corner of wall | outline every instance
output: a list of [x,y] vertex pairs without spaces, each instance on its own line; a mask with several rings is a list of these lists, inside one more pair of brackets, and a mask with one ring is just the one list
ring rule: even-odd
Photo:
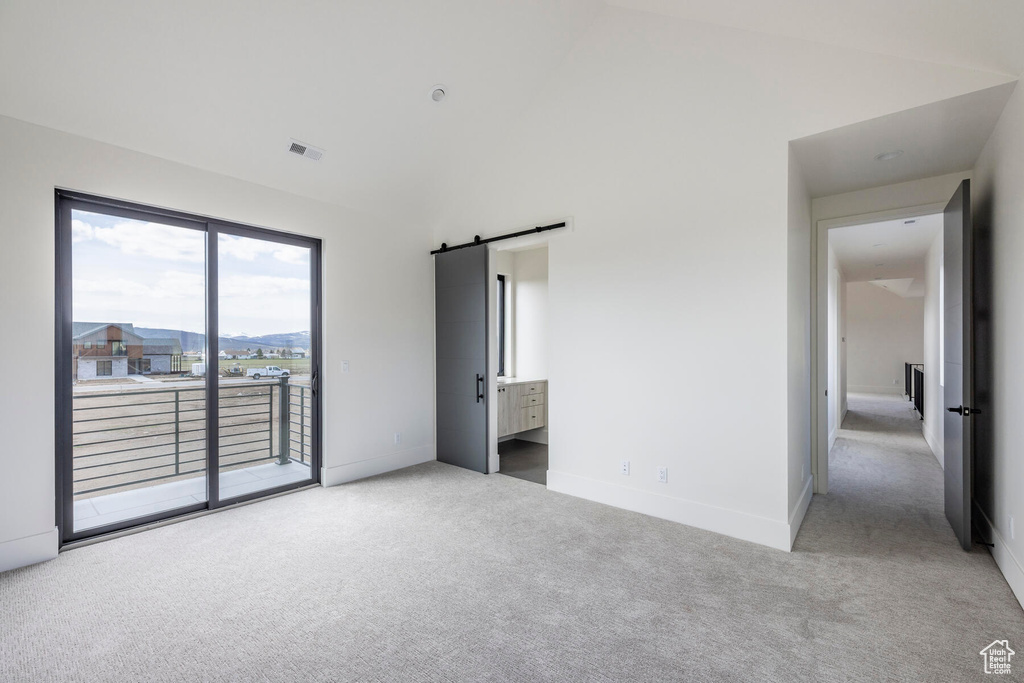
[[0,572],[27,566],[56,558],[58,554],[59,542],[58,529],[54,526],[51,530],[35,535],[0,543]]

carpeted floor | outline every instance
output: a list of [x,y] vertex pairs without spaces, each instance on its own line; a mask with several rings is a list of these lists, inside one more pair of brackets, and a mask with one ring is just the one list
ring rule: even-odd
[[942,516],[941,471],[918,433],[919,423],[896,398],[855,398],[832,460],[832,494],[814,499],[792,554],[550,492],[533,483],[430,463],[349,485],[300,493],[64,553],[55,561],[0,575],[0,681],[614,681],[973,680],[983,678],[979,650],[997,637],[1024,648],[1024,614],[986,551],[962,552]]

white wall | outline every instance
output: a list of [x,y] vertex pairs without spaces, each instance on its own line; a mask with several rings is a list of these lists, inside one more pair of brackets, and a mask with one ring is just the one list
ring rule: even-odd
[[[982,296],[990,299],[985,306],[976,306],[976,330],[992,340],[992,360],[991,395],[982,399],[983,415],[973,418],[982,440],[975,457],[975,499],[983,514],[981,528],[989,526],[994,547],[991,552],[1019,601],[1024,602],[1024,461],[1021,454],[1024,437],[1024,391],[1024,354],[1020,353],[1024,335],[1024,270],[1020,265],[1024,257],[1024,133],[1024,90],[1018,85],[977,163],[972,198],[977,239],[976,248],[992,265],[979,274],[991,273],[992,292]],[[1010,528],[1011,517],[1014,521],[1014,534]]]
[[[0,404],[0,570],[55,555],[54,512],[54,380],[53,357],[54,301],[54,186],[314,236],[324,239],[324,365],[321,377],[324,405],[324,481],[334,483],[433,458],[433,330],[429,231],[413,226],[382,223],[366,215],[0,116],[0,292],[0,319],[9,330],[29,330],[40,343],[26,346],[20,362],[6,368]],[[340,374],[341,359],[351,361],[351,374]],[[392,444],[395,431],[402,432],[402,445]]]
[[[810,358],[800,350],[810,305],[798,289],[809,281],[809,225],[789,219],[789,140],[1007,81],[1005,77],[611,8],[604,11],[493,151],[487,168],[467,168],[459,183],[462,198],[436,226],[435,244],[487,236],[559,216],[574,215],[576,231],[550,239],[549,256],[551,423],[550,488],[786,549],[791,543],[790,502],[799,500],[806,424],[804,410],[789,388],[803,386]],[[630,477],[618,474],[621,454],[629,452],[633,463]],[[741,409],[744,428],[737,430],[737,387],[742,391]],[[657,483],[657,466],[668,466],[668,484]],[[610,391],[629,400],[609,401]]]
[[799,162],[790,146],[788,164],[787,250],[787,279],[786,283],[787,309],[787,447],[788,451],[787,506],[787,523],[792,544],[812,496],[811,429],[811,360],[810,327],[811,285],[810,254],[811,248],[810,198]]
[[940,230],[927,254],[926,264],[924,310],[924,335],[923,346],[925,370],[924,414],[923,433],[939,464],[943,466],[944,410],[943,386],[940,382],[940,341],[942,333],[940,322],[940,270],[943,258],[943,236]]
[[514,277],[515,355],[516,377],[524,379],[546,379],[548,370],[547,360],[549,343],[548,324],[548,249],[541,248],[514,252]]
[[847,282],[847,321],[848,391],[855,393],[873,393],[904,394],[905,362],[921,363],[924,359],[924,297],[905,298],[869,282]]

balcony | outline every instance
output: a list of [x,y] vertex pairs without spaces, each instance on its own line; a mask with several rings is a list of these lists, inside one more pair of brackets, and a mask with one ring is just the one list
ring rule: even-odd
[[[207,470],[206,389],[203,381],[185,381],[166,388],[131,387],[118,391],[76,391],[73,397],[73,454],[74,530],[78,532],[207,501]],[[312,402],[308,382],[286,378],[259,381],[221,378],[219,386],[219,498],[223,500],[312,478]]]

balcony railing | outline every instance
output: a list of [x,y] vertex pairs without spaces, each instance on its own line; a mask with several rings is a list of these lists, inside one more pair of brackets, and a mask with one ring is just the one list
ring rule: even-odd
[[[184,387],[76,394],[73,399],[73,470],[75,499],[153,485],[157,482],[190,479],[206,473],[206,386]],[[270,462],[310,464],[312,451],[312,403],[309,386],[291,384],[288,377],[273,380],[222,382],[219,387],[219,459],[221,472]]]

